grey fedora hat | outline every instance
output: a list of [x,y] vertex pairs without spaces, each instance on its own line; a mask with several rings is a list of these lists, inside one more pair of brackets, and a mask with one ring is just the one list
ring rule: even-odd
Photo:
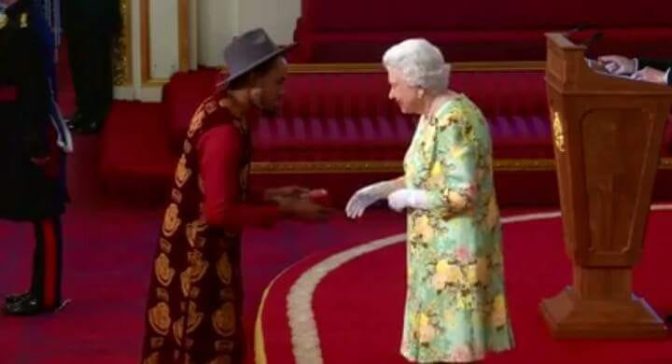
[[224,51],[224,60],[228,70],[228,76],[220,85],[224,85],[244,75],[263,63],[271,59],[288,51],[294,44],[285,47],[277,46],[262,28],[257,28],[246,32],[234,38]]

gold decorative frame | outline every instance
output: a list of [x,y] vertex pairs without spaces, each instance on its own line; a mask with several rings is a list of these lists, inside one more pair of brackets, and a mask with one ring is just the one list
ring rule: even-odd
[[[381,65],[373,63],[295,63],[289,65],[289,73],[294,74],[329,73],[374,73],[385,72]],[[452,63],[452,72],[503,72],[526,71],[543,71],[545,66],[544,61],[498,61],[496,62],[462,62]],[[143,56],[143,84],[156,85],[163,85],[169,81],[166,79],[153,79],[149,78],[150,71],[149,46],[149,39],[144,37],[141,43],[141,48],[147,57]],[[188,50],[184,52],[180,52],[180,58],[181,70],[188,69],[189,59],[189,55]],[[186,44],[182,47],[188,48],[188,40],[181,39],[181,44]],[[222,66],[222,72],[226,72],[226,67]],[[148,25],[143,25],[143,27],[148,27]]]
[[130,4],[130,0],[120,0],[119,3],[122,22],[121,33],[117,39],[113,48],[113,77],[115,86],[122,86],[132,84],[132,43],[131,39],[132,29],[131,25],[132,23]]
[[178,52],[179,56],[179,71],[188,71],[190,68],[190,60],[191,56],[190,51],[190,42],[190,0],[178,0],[178,30],[179,48]]
[[[161,86],[168,82],[168,79],[160,78],[153,78],[151,74],[151,58],[150,43],[151,39],[150,28],[150,0],[140,0],[140,31],[141,53],[141,81],[144,86]],[[189,0],[178,0],[178,50],[179,70],[184,71],[188,70],[190,65],[190,37],[189,28],[190,24],[189,17]]]

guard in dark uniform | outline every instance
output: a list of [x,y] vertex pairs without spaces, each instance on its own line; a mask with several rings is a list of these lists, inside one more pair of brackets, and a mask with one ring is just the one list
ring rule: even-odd
[[77,111],[70,122],[70,126],[73,130],[83,133],[95,133],[101,128],[110,108],[113,98],[112,52],[114,41],[120,32],[122,23],[121,18],[119,0],[65,0],[62,5],[63,13],[63,25],[68,48],[69,61],[76,94]]
[[72,151],[72,142],[58,110],[55,100],[53,66],[54,59],[45,55],[53,55],[53,43],[48,41],[49,37],[45,20],[31,0],[0,0],[0,114],[2,118],[0,124],[0,178],[0,218],[20,222],[30,222],[34,225],[35,237],[32,284],[28,292],[5,297],[4,313],[11,315],[30,315],[57,310],[63,303],[61,293],[62,237],[60,217],[64,211],[67,198],[65,183],[65,153]]

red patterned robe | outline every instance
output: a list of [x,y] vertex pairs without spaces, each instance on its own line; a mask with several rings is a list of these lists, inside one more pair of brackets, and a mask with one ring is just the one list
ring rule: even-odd
[[170,203],[166,211],[155,257],[147,307],[146,326],[143,348],[143,363],[241,363],[244,350],[241,316],[242,312],[241,248],[240,231],[246,225],[270,225],[279,218],[278,207],[273,205],[252,205],[247,202],[246,194],[251,152],[251,139],[246,120],[231,101],[222,94],[215,94],[201,104],[192,119],[176,170]]

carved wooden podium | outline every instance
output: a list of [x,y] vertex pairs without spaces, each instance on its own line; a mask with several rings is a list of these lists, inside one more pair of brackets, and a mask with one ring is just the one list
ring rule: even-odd
[[630,338],[661,337],[667,333],[663,322],[645,301],[632,293],[632,269],[641,256],[654,179],[657,170],[664,128],[672,103],[672,88],[598,73],[589,68],[584,57],[585,47],[576,45],[559,33],[547,34],[547,54],[546,79],[561,202],[566,252],[573,263],[573,284],[554,297],[542,301],[541,310],[555,338]]

